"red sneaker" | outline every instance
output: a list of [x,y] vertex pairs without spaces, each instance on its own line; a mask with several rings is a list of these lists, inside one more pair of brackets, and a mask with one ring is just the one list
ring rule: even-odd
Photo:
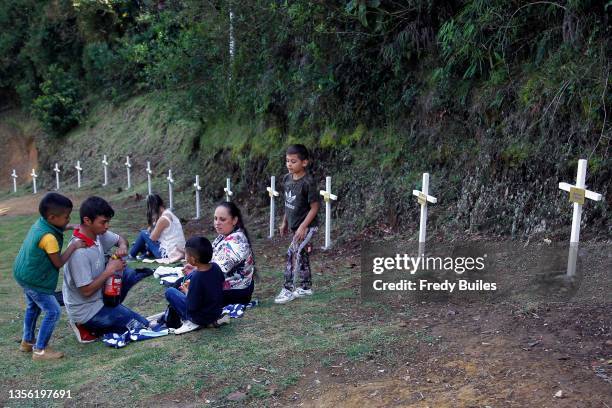
[[82,325],[80,324],[76,324],[69,320],[68,322],[73,331],[74,332],[78,342],[83,344],[92,342],[96,341],[98,337],[93,334]]

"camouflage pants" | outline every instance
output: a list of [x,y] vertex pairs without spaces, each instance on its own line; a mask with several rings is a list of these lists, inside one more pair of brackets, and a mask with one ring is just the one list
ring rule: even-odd
[[289,290],[293,291],[295,288],[294,278],[299,277],[300,285],[303,289],[309,289],[312,284],[311,271],[309,258],[309,254],[312,249],[311,241],[317,230],[316,226],[312,228],[308,228],[305,238],[300,242],[296,242],[296,239],[292,240],[287,252],[286,268],[284,275],[284,287]]

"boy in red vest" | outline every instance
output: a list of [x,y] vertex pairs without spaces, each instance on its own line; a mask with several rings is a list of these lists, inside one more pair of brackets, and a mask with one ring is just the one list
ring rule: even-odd
[[[48,346],[49,341],[56,324],[59,320],[61,312],[60,306],[54,294],[59,274],[59,268],[65,264],[76,249],[84,247],[83,242],[77,241],[68,246],[64,253],[60,254],[63,243],[63,233],[69,222],[73,205],[70,199],[60,194],[51,192],[45,195],[39,205],[40,218],[32,225],[15,260],[13,271],[14,277],[24,291],[26,302],[23,335],[19,349],[23,352],[33,352],[32,360],[46,360],[62,358],[64,353],[51,350]],[[37,320],[43,310],[45,315],[41,323],[37,339],[34,336]]]

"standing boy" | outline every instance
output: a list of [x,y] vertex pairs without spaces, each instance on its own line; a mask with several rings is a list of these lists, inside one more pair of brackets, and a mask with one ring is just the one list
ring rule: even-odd
[[[303,144],[290,145],[286,152],[286,165],[289,172],[283,179],[283,183],[285,202],[285,212],[280,229],[281,236],[285,235],[289,229],[293,232],[293,237],[287,253],[287,261],[284,276],[284,287],[275,299],[275,303],[282,304],[289,302],[296,298],[312,295],[312,288],[311,273],[309,257],[312,248],[311,241],[317,230],[317,215],[320,205],[316,183],[307,170],[310,161],[309,152]],[[294,288],[294,277],[297,273],[300,280],[299,287]]]
[[[63,244],[63,233],[69,222],[73,205],[70,199],[57,193],[51,192],[44,196],[39,205],[39,212],[41,216],[31,227],[23,243],[15,261],[13,268],[14,277],[24,291],[26,302],[24,321],[23,337],[19,349],[23,352],[33,352],[32,360],[43,360],[58,359],[63,357],[63,353],[51,350],[48,346],[52,333],[60,317],[61,311],[60,306],[54,294],[58,280],[59,270],[67,261],[75,250],[84,246],[81,242],[71,243],[63,254],[59,255]],[[36,341],[34,336],[37,320],[42,310],[45,312]]]

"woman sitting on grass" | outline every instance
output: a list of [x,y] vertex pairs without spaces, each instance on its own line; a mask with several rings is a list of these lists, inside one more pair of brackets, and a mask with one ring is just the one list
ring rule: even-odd
[[[215,230],[219,234],[212,244],[213,248],[212,262],[216,263],[221,269],[225,277],[223,289],[223,306],[230,304],[249,304],[254,290],[254,280],[256,273],[254,258],[248,233],[244,224],[242,214],[236,205],[231,202],[222,202],[216,207],[214,215],[214,224]],[[187,275],[193,269],[192,265],[187,264],[184,270]]]
[[[147,215],[148,229],[141,230],[129,253],[131,259],[142,259],[143,257],[150,256],[159,259],[167,259],[171,262],[178,261],[184,257],[185,238],[180,221],[170,210],[166,208],[162,199],[158,194],[152,194],[147,197]],[[138,255],[142,253],[142,258]]]

